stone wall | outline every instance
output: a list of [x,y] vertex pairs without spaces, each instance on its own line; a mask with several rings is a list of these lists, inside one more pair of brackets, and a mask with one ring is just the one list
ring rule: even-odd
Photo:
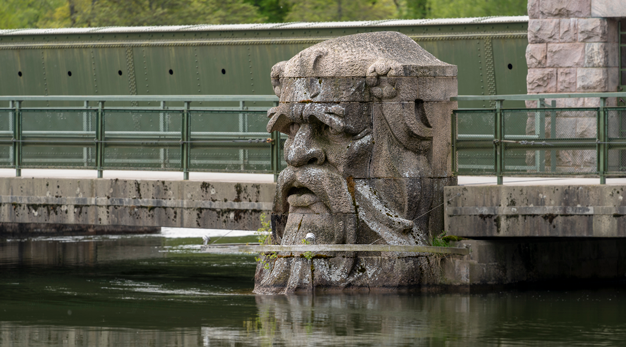
[[[617,18],[592,18],[591,0],[529,0],[528,5],[529,22],[528,27],[528,37],[529,43],[526,53],[528,67],[527,88],[529,94],[604,92],[617,91],[619,81],[618,76],[618,53]],[[587,98],[573,101],[575,106],[597,106],[597,100]]]
[[[80,228],[89,233],[131,230],[135,228],[170,227],[256,230],[261,227],[260,215],[271,211],[276,185],[272,183],[243,183],[187,181],[97,179],[16,178],[2,178],[0,185],[0,234],[17,236],[25,232],[40,234],[60,233],[71,234],[80,233]],[[18,227],[24,223],[34,226],[27,228]]]
[[[527,94],[617,92],[619,85],[618,23],[620,18],[597,17],[609,8],[626,10],[626,2],[611,0],[528,0],[529,23],[528,28],[528,43],[526,57],[528,67],[527,84]],[[569,111],[556,113],[556,138],[596,138],[596,112]],[[541,157],[549,171],[586,173],[596,171],[596,160],[595,151],[571,150],[556,151],[556,166],[551,168],[550,152]],[[555,107],[599,107],[600,98],[555,99]],[[527,135],[537,135],[539,130],[534,116],[529,115],[526,131]],[[609,122],[610,136],[616,136],[619,128],[617,116],[611,115]],[[527,165],[535,165],[538,151],[527,151]],[[546,137],[550,137],[551,120],[547,116],[544,124]],[[607,99],[607,106],[616,106],[616,99]],[[537,107],[537,101],[526,101],[527,107]],[[612,153],[610,163],[617,163],[616,153]],[[550,105],[552,100],[547,99],[546,103]]]

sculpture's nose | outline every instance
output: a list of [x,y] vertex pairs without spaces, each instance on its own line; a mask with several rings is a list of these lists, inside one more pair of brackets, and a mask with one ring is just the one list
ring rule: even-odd
[[290,146],[286,147],[285,152],[285,158],[287,163],[292,166],[297,167],[309,164],[310,165],[322,165],[325,161],[325,154],[322,148],[314,138],[313,129],[311,124],[306,123],[301,124],[294,137],[293,141]]

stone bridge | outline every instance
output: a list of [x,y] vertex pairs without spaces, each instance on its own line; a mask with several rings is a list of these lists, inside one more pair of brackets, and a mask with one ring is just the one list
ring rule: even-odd
[[144,171],[142,179],[47,178],[33,177],[7,177],[0,179],[0,234],[16,235],[25,232],[29,234],[68,233],[120,233],[153,231],[165,227],[257,230],[260,226],[260,215],[271,210],[275,187],[270,176],[266,181],[242,183],[193,180],[158,180],[158,174]]

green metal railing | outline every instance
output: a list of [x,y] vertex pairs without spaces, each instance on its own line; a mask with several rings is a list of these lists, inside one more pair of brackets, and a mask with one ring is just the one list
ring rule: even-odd
[[[626,97],[626,93],[610,93],[470,96],[459,96],[452,99],[458,101],[494,101],[494,107],[483,109],[458,109],[452,113],[452,165],[455,173],[465,175],[496,175],[498,184],[503,184],[503,176],[558,176],[599,177],[601,184],[606,184],[606,177],[626,177],[626,138],[623,134],[626,123],[626,107],[608,107],[608,102],[620,101]],[[506,101],[530,101],[536,101],[536,108],[504,108]],[[557,107],[556,99],[571,99],[562,105],[576,105],[576,107]],[[592,103],[594,99],[598,104],[594,107],[585,107],[582,103]],[[549,106],[545,100],[551,100]]]
[[[270,134],[264,131],[267,110],[279,102],[276,96],[213,96],[0,96],[0,167],[15,169],[19,177],[23,168],[64,168],[97,170],[99,179],[106,169],[182,171],[186,181],[190,171],[272,173],[276,178],[283,164],[280,158],[284,140],[277,131]],[[250,159],[253,151],[256,158]]]

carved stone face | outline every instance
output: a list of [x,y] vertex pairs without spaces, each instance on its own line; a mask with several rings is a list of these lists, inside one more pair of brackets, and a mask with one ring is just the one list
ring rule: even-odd
[[[307,233],[314,232],[317,244],[425,244],[428,237],[429,219],[420,216],[432,206],[434,189],[449,178],[447,141],[432,141],[438,132],[449,138],[449,121],[441,120],[443,114],[450,113],[454,105],[447,100],[456,93],[456,67],[439,61],[406,36],[395,32],[383,32],[347,36],[327,41],[304,50],[289,61],[276,64],[272,70],[272,82],[281,104],[269,111],[268,131],[279,131],[289,136],[283,149],[288,167],[279,175],[273,218],[274,241],[284,245],[301,243]],[[361,283],[370,287],[370,283],[356,281],[355,264],[360,262],[356,254],[328,254],[328,258],[314,260],[319,272],[314,279],[310,268],[298,258],[279,258],[269,270],[257,270],[257,292],[291,291],[309,286],[343,287]],[[447,87],[445,91],[433,90],[442,86]],[[431,100],[436,93],[439,100]]]

